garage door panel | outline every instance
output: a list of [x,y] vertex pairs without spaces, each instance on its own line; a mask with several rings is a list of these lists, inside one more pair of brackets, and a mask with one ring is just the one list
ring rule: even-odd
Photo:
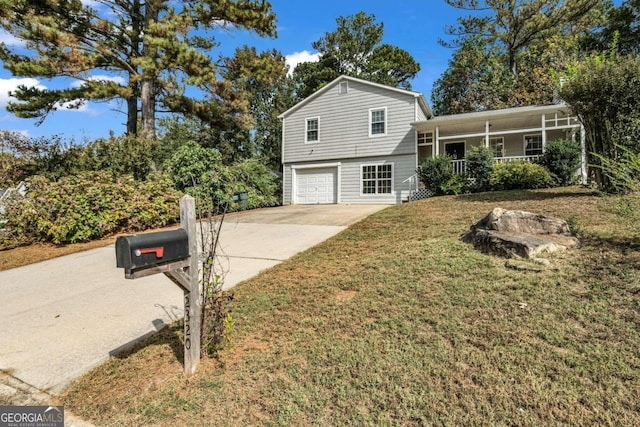
[[337,178],[337,168],[316,168],[312,169],[305,169],[296,171],[296,189],[297,203],[302,204],[331,204],[337,202],[337,192],[336,188]]

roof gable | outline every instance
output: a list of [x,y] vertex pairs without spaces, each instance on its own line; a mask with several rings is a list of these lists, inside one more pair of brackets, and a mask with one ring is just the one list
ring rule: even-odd
[[356,82],[361,84],[379,88],[390,91],[410,96],[417,99],[426,117],[432,117],[433,114],[422,93],[397,88],[349,76],[342,75],[329,83],[306,98],[278,116],[278,118],[284,118],[305,105],[323,94],[343,81],[349,81]]

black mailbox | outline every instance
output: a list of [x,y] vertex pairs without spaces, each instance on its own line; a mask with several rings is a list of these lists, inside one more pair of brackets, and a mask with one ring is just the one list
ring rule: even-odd
[[118,237],[115,245],[116,249],[117,267],[124,268],[127,272],[185,259],[189,257],[188,235],[186,230],[180,228],[175,230],[136,235],[122,236]]

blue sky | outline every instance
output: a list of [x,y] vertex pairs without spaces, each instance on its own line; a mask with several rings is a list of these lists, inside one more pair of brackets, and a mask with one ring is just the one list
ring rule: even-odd
[[[443,38],[445,25],[454,23],[461,11],[449,6],[442,0],[325,0],[319,3],[296,0],[270,0],[277,19],[278,37],[274,39],[260,37],[242,30],[222,30],[215,35],[222,45],[211,53],[215,56],[219,54],[232,55],[235,48],[244,45],[254,46],[260,51],[276,48],[286,56],[291,64],[315,58],[311,44],[325,33],[336,29],[336,17],[352,15],[360,11],[375,15],[378,22],[384,22],[384,43],[395,45],[408,51],[421,66],[421,70],[412,82],[413,90],[421,92],[430,100],[432,86],[446,68],[453,50],[438,45],[438,39]],[[17,118],[5,110],[9,91],[19,83],[8,71],[0,69],[0,130],[19,131],[34,137],[58,134],[80,142],[108,136],[111,129],[117,135],[124,133],[125,114],[116,111],[120,106],[116,103],[87,103],[79,110],[59,110],[50,115],[40,126],[35,126],[35,120]],[[23,83],[53,88],[59,85],[73,85],[73,80],[49,81],[32,79]],[[11,38],[0,33],[0,40],[12,44]],[[95,76],[105,76],[104,72],[96,71]]]

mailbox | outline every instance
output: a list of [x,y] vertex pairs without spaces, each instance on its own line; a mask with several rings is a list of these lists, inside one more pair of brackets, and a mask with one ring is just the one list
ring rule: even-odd
[[189,257],[188,233],[185,229],[180,228],[175,230],[136,235],[122,236],[118,237],[115,244],[116,250],[117,267],[125,269],[127,273],[136,270],[182,260]]

